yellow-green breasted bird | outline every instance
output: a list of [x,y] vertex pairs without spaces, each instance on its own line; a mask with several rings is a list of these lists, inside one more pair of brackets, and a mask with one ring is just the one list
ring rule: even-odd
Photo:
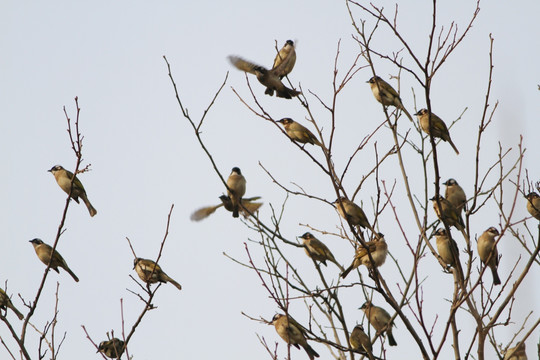
[[[69,194],[70,192],[72,181],[74,175],[69,171],[65,169],[59,165],[55,165],[49,170],[54,176],[58,184],[62,190]],[[81,198],[87,207],[89,212],[92,217],[96,215],[97,211],[92,205],[88,199],[86,192],[82,184],[79,179],[75,175],[75,179],[73,181],[73,188],[71,192],[71,197],[75,202],[79,203],[79,198]]]
[[4,290],[0,288],[0,309],[4,310],[8,310],[6,309],[9,308],[16,314],[20,321],[24,318],[24,315],[16,309],[14,305],[12,303],[9,297]]
[[[433,205],[434,210],[438,218],[449,226],[454,226],[460,231],[464,230],[465,226],[462,217],[458,211],[448,200],[438,194],[437,196],[431,198]],[[437,202],[437,198],[439,201],[441,206],[440,209]]]
[[494,227],[489,227],[478,239],[477,244],[477,248],[479,256],[483,264],[489,267],[492,273],[494,285],[500,285],[501,283],[497,270],[499,262],[499,258],[497,249],[496,244],[496,238],[499,234],[498,230]]
[[393,338],[392,329],[393,323],[390,322],[391,317],[387,311],[380,307],[374,305],[368,301],[359,309],[363,310],[367,317],[369,322],[373,327],[379,334],[386,332],[390,347],[391,346],[396,346],[397,344],[394,337]]
[[304,248],[307,255],[314,260],[322,263],[327,267],[326,261],[330,261],[337,265],[341,269],[343,269],[341,265],[337,262],[334,256],[327,246],[322,242],[315,237],[309,232],[306,232],[300,237],[303,241]]
[[[354,257],[353,261],[349,267],[341,274],[341,277],[344,278],[348,275],[350,271],[362,265],[366,266],[370,271],[374,267],[378,267],[384,264],[386,258],[388,253],[388,249],[387,244],[382,233],[379,233],[373,240],[367,242],[365,247],[361,244],[359,244]],[[372,263],[370,259],[369,254],[370,254],[373,261]]]
[[426,133],[433,136],[435,138],[439,138],[449,143],[458,155],[459,153],[457,148],[450,138],[449,132],[447,127],[443,120],[436,115],[431,112],[431,127],[429,120],[429,113],[427,109],[422,109],[415,114],[418,117],[421,129]]
[[292,317],[280,314],[277,314],[273,317],[272,322],[279,336],[287,343],[296,347],[302,346],[308,355],[311,360],[312,360],[316,357],[319,357],[319,355],[307,342],[305,335],[305,331],[302,326],[297,323]]
[[[294,42],[291,40],[287,40],[283,47],[279,51],[274,60],[273,69],[279,68],[280,74],[279,76],[281,80],[290,73],[294,67],[296,60],[296,55]],[[287,62],[283,65],[282,65],[285,60]]]
[[125,349],[124,347],[125,343],[121,340],[117,338],[110,339],[112,340],[103,341],[99,344],[97,352],[101,353],[110,358],[119,360]]
[[[192,213],[190,217],[192,221],[200,221],[204,219],[215,212],[219,208],[223,206],[227,211],[232,212],[234,208],[231,200],[229,196],[225,195],[222,195],[219,197],[222,203],[214,206],[210,206],[201,208]],[[247,219],[251,214],[255,214],[258,209],[264,204],[261,202],[254,202],[262,197],[256,196],[257,197],[243,198],[242,197],[241,202],[242,206],[239,207],[239,212]]]
[[57,250],[54,250],[54,253],[52,247],[41,240],[37,238],[29,241],[33,246],[36,253],[39,259],[46,265],[50,264],[50,268],[59,273],[58,267],[62,268],[71,275],[76,282],[80,282],[78,278],[68,266],[66,262]]
[[412,123],[413,119],[409,113],[403,105],[400,97],[396,90],[389,84],[378,76],[375,76],[367,81],[370,85],[370,87],[374,96],[377,101],[385,106],[393,106],[403,111]]
[[322,146],[320,142],[312,132],[302,125],[298,123],[290,118],[284,118],[277,121],[277,122],[282,124],[287,134],[291,140],[304,144],[308,143],[314,145]]
[[164,283],[170,282],[172,284],[179,290],[183,289],[180,284],[170,277],[162,270],[160,266],[153,261],[148,259],[136,258],[134,261],[134,268],[140,279],[146,283],[151,284],[159,282]]
[[232,171],[227,180],[228,195],[232,203],[232,216],[236,218],[239,217],[239,205],[241,202],[241,200],[246,191],[246,180],[238,167],[233,167]]

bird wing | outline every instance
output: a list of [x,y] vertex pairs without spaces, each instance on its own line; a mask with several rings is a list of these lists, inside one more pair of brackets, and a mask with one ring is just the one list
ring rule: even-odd
[[361,244],[358,248],[356,252],[356,257],[360,259],[361,258],[365,256],[367,256],[368,253],[373,253],[376,249],[376,245],[377,245],[375,241],[369,241],[371,242],[367,242],[365,247]]
[[238,69],[242,71],[250,73],[256,75],[257,73],[256,69],[260,72],[265,72],[268,70],[267,69],[259,65],[252,63],[241,58],[236,56],[229,56],[228,58],[231,63]]
[[219,204],[219,205],[200,208],[191,214],[190,219],[193,221],[199,221],[204,219],[215,212],[219,207],[223,206],[223,204]]

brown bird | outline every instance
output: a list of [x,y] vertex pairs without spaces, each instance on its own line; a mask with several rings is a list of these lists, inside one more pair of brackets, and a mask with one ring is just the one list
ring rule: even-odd
[[303,239],[304,248],[307,255],[314,260],[322,263],[327,267],[326,261],[334,262],[341,270],[342,267],[336,260],[334,256],[327,246],[322,242],[315,237],[311,233],[307,232],[300,236],[300,238]]
[[530,192],[526,197],[528,201],[527,202],[527,209],[530,214],[535,218],[539,220],[540,220],[540,196],[535,192]]
[[[361,265],[366,266],[369,270],[373,269],[373,265],[376,267],[383,265],[387,256],[388,252],[388,247],[383,234],[379,233],[372,241],[367,242],[365,247],[361,244],[359,244],[357,249],[352,263],[341,275],[342,278],[345,278],[353,269],[357,268]],[[368,254],[371,254],[372,260],[373,258],[373,263],[371,261]]]
[[445,194],[445,198],[457,209],[459,214],[460,214],[466,206],[467,198],[463,189],[457,182],[455,179],[451,178],[442,184],[446,185]]
[[41,240],[36,238],[28,242],[31,242],[38,257],[45,265],[49,265],[50,262],[50,268],[59,273],[58,267],[62,268],[71,275],[76,282],[80,282],[78,278],[72,271],[68,266],[66,262],[57,250],[54,250],[54,253],[52,247]]
[[458,155],[459,153],[457,148],[450,138],[449,132],[447,127],[443,120],[436,115],[431,112],[431,127],[429,120],[429,113],[427,109],[422,109],[415,114],[418,117],[420,125],[423,131],[429,135],[431,135],[435,138],[439,138],[449,143]]
[[291,140],[304,144],[308,143],[314,145],[322,146],[320,142],[312,132],[302,125],[298,123],[290,118],[284,118],[277,121],[277,122],[282,124],[287,134]]
[[305,331],[302,326],[295,321],[292,317],[280,314],[277,314],[273,317],[272,322],[278,334],[285,342],[298,348],[302,346],[308,355],[311,360],[313,360],[316,356],[318,359],[319,355],[308,343],[305,336]]
[[370,339],[366,333],[365,333],[362,324],[357,324],[349,337],[349,343],[352,349],[358,352],[368,354],[372,354],[372,344]]
[[[223,207],[230,212],[233,212],[233,207],[232,202],[229,196],[225,195],[222,195],[219,197],[222,203],[214,206],[210,206],[201,208],[192,213],[190,219],[193,221],[200,221],[204,219],[215,212],[218,208]],[[264,204],[261,202],[254,202],[262,197],[256,196],[257,197],[243,198],[241,199],[241,203],[243,207],[239,207],[239,210],[246,219],[250,216],[250,213],[255,214],[258,209]]]
[[335,205],[340,216],[354,226],[355,225],[359,226],[363,228],[369,228],[373,232],[375,232],[373,228],[369,222],[363,210],[357,205],[344,197],[340,197],[332,203]]
[[149,285],[158,282],[165,283],[169,282],[175,286],[179,290],[183,289],[180,284],[170,277],[162,270],[160,266],[153,261],[148,259],[136,258],[134,261],[134,268],[138,275],[140,279]]
[[413,119],[403,105],[400,97],[396,90],[389,84],[378,76],[374,76],[366,82],[370,84],[370,87],[374,96],[377,101],[385,106],[393,106],[403,111],[412,123]]
[[62,190],[69,194],[71,190],[71,197],[76,203],[79,203],[79,197],[83,200],[89,212],[91,217],[97,214],[97,211],[92,205],[88,199],[86,192],[82,184],[79,179],[75,175],[75,179],[73,181],[73,189],[71,189],[72,185],[73,173],[65,169],[59,165],[55,165],[47,172],[51,172],[54,176],[58,184]]
[[232,216],[236,218],[239,217],[239,205],[244,194],[246,190],[246,180],[238,167],[234,167],[231,172],[227,181],[228,195],[232,203]]
[[396,346],[397,344],[394,338],[392,333],[392,329],[393,323],[390,322],[391,317],[387,311],[380,307],[372,305],[370,301],[365,302],[360,309],[363,310],[367,317],[369,322],[377,332],[380,334],[386,331],[390,347],[391,346]]
[[9,308],[16,314],[20,321],[24,318],[24,315],[16,309],[14,305],[12,303],[9,297],[4,290],[0,288],[0,309],[2,310],[6,310],[7,312],[7,308]]
[[[239,57],[233,56],[229,56],[230,62],[238,69],[255,75],[260,83],[266,87],[265,94],[272,96],[276,90],[276,96],[283,98],[290,99],[300,94],[300,92],[286,87],[280,79],[285,76],[289,60],[287,57],[275,68],[269,70],[262,66],[254,64]],[[288,58],[294,53],[290,52]]]
[[524,342],[523,341],[520,345],[512,348],[507,349],[505,353],[504,354],[504,360],[526,360],[528,359],[526,353],[526,347]]
[[294,42],[291,40],[287,40],[283,47],[279,51],[275,58],[274,63],[272,68],[275,69],[280,67],[284,60],[288,62],[281,67],[279,78],[282,79],[290,73],[294,67],[296,60],[296,55]]
[[[438,195],[430,199],[433,203],[433,207],[436,214],[438,218],[449,226],[453,226],[461,231],[465,229],[465,225],[461,216],[457,209],[445,198],[439,195]],[[442,211],[439,209],[439,205],[437,203],[437,197],[441,205]]]
[[123,353],[125,349],[124,345],[125,345],[124,341],[117,338],[112,339],[107,341],[103,341],[99,344],[97,352],[102,353],[106,356],[113,359],[119,359]]
[[478,253],[480,258],[482,262],[490,268],[493,276],[493,285],[500,285],[501,281],[498,274],[497,269],[499,263],[499,259],[495,239],[499,234],[498,230],[494,227],[490,227],[478,238],[477,245]]
[[447,266],[455,266],[456,262],[455,263],[454,252],[457,257],[457,261],[459,261],[459,251],[456,242],[448,237],[445,228],[439,228],[435,233],[436,244],[438,253]]

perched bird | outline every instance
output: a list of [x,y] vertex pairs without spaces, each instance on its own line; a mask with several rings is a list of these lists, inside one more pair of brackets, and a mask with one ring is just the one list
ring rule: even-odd
[[73,184],[72,191],[71,188],[72,180],[74,175],[69,171],[65,169],[59,165],[55,165],[47,172],[51,172],[54,176],[58,184],[62,190],[69,194],[71,189],[71,198],[76,201],[75,202],[79,203],[79,197],[82,199],[88,209],[91,217],[97,214],[97,211],[92,205],[88,199],[86,192],[82,184],[79,179],[75,175],[75,179],[73,180]]
[[362,324],[357,324],[349,336],[349,341],[350,345],[353,350],[361,353],[372,354],[372,344],[370,339],[366,333],[365,333]]
[[378,76],[375,76],[367,81],[369,83],[374,96],[377,101],[385,106],[393,106],[403,111],[412,123],[413,119],[403,105],[400,97],[396,90],[389,84]]
[[445,193],[445,197],[457,210],[460,215],[465,207],[467,202],[467,198],[464,191],[460,185],[459,185],[455,179],[451,178],[442,184],[446,185]]
[[[357,249],[352,263],[341,275],[342,278],[345,278],[353,269],[357,268],[361,265],[366,266],[369,270],[373,269],[373,265],[376,267],[383,265],[386,259],[388,252],[388,247],[383,234],[379,233],[372,241],[366,242],[366,246],[359,244]],[[372,263],[368,254],[371,254],[374,263]]]
[[450,138],[449,132],[447,127],[443,120],[436,115],[431,112],[431,127],[429,121],[429,114],[427,109],[422,109],[415,114],[418,117],[420,125],[423,131],[429,135],[431,135],[435,138],[439,138],[449,143],[458,155],[459,153],[457,148]]
[[[222,203],[214,206],[204,207],[199,209],[192,213],[190,219],[193,221],[200,221],[204,219],[215,212],[218,208],[223,207],[231,213],[233,211],[233,207],[232,202],[229,196],[225,195],[222,195],[219,197]],[[257,197],[245,198],[241,198],[241,203],[243,207],[240,207],[239,210],[245,218],[249,217],[251,212],[253,214],[264,204],[261,202],[254,202],[262,197],[256,196]]]
[[289,64],[289,58],[294,54],[291,51],[287,57],[275,68],[269,70],[262,66],[254,64],[236,56],[229,56],[230,62],[238,69],[255,75],[260,83],[266,87],[265,94],[272,96],[276,90],[276,96],[283,98],[290,99],[300,94],[300,92],[286,87],[282,82],[281,78],[286,75]]
[[[465,226],[462,217],[458,211],[448,200],[441,196],[438,195],[430,199],[433,203],[433,207],[436,214],[438,218],[449,226],[454,226],[460,231],[464,230]],[[437,201],[438,198],[441,205],[442,211],[439,208]]]
[[50,268],[59,273],[58,267],[62,268],[71,275],[76,282],[80,282],[78,278],[72,271],[68,266],[66,262],[57,250],[54,250],[54,253],[52,247],[41,240],[37,238],[29,241],[33,246],[36,253],[39,259],[46,265],[50,264]]
[[246,180],[238,167],[234,167],[231,173],[228,178],[227,183],[228,191],[228,195],[232,203],[232,213],[235,218],[239,217],[239,205],[244,194],[246,190]]
[[6,309],[9,308],[16,314],[20,321],[24,318],[24,315],[16,309],[14,305],[12,303],[9,297],[4,290],[0,288],[0,309],[4,310],[8,310]]
[[523,341],[519,346],[507,349],[505,353],[504,354],[504,360],[526,360],[528,359],[526,353],[525,343]]
[[539,220],[540,220],[540,196],[535,192],[530,192],[526,197],[528,201],[527,202],[527,209],[530,214],[535,218]]
[[305,248],[305,251],[308,256],[314,260],[322,263],[327,267],[326,261],[332,262],[342,269],[342,267],[336,260],[334,256],[325,244],[313,236],[310,232],[306,232],[299,238],[303,239],[303,243]]
[[121,340],[117,338],[112,339],[107,341],[103,341],[99,344],[97,353],[98,352],[102,353],[106,356],[113,359],[119,359],[123,353],[125,349],[124,347],[125,343]]
[[391,317],[387,311],[380,307],[372,305],[370,301],[365,302],[360,309],[363,310],[367,317],[369,322],[378,333],[386,332],[390,346],[396,346],[397,344],[392,334],[392,329],[393,323],[390,322]]
[[180,284],[170,277],[162,270],[160,266],[153,261],[148,259],[136,258],[134,261],[134,268],[138,275],[140,279],[149,285],[158,282],[165,283],[169,282],[175,286],[179,290],[183,289]]
[[274,63],[272,68],[275,69],[279,67],[286,59],[287,63],[281,68],[279,77],[282,79],[290,73],[294,67],[296,60],[296,55],[294,42],[291,40],[287,40],[283,47],[279,51],[275,58]]
[[368,228],[374,232],[375,232],[368,220],[363,210],[357,205],[344,197],[340,197],[332,203],[337,207],[337,210],[341,217],[347,221],[352,225],[357,225],[363,228]]
[[478,253],[480,258],[482,262],[490,268],[493,276],[493,284],[496,285],[502,284],[497,271],[499,260],[495,239],[499,234],[498,230],[494,227],[490,227],[478,238],[477,245]]
[[447,266],[455,266],[456,262],[455,263],[454,252],[457,257],[457,261],[459,261],[459,252],[457,244],[454,240],[449,238],[444,228],[439,228],[435,233],[436,244],[438,253]]
[[302,326],[295,321],[292,317],[281,314],[277,314],[273,317],[272,322],[278,334],[285,342],[298,348],[302,346],[308,355],[311,360],[312,360],[316,357],[319,357],[319,355],[307,342],[305,335],[305,331]]
[[303,144],[309,143],[309,144],[321,146],[321,144],[314,134],[304,126],[296,122],[290,118],[284,118],[277,121],[283,125],[287,134],[291,140],[296,141]]

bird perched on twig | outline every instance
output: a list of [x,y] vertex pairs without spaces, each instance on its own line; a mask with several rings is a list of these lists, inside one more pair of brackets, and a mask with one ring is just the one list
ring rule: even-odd
[[456,262],[454,256],[454,252],[457,257],[457,261],[459,261],[459,252],[457,244],[454,240],[449,238],[444,228],[440,228],[433,234],[435,235],[437,250],[439,255],[445,263],[447,265],[455,267]]
[[72,271],[68,266],[66,262],[57,250],[54,250],[54,253],[52,247],[41,240],[37,238],[29,241],[33,246],[36,253],[39,259],[46,265],[50,264],[50,268],[59,273],[58,267],[62,268],[71,275],[76,282],[80,282],[78,278]]
[[287,134],[291,140],[304,144],[308,143],[314,145],[322,146],[320,142],[312,132],[302,125],[298,123],[290,118],[284,118],[277,121],[277,122],[282,124]]
[[234,167],[231,172],[228,178],[227,183],[228,191],[228,195],[232,203],[232,216],[236,218],[239,217],[239,205],[243,196],[246,191],[246,180],[238,167]]
[[375,233],[375,231],[369,222],[363,210],[357,205],[353,202],[349,200],[344,197],[339,197],[341,198],[336,199],[333,204],[335,205],[340,216],[354,226],[359,226],[363,228],[368,228]]
[[292,58],[296,59],[295,51],[290,51],[284,59],[275,67],[269,70],[262,66],[250,62],[236,56],[229,56],[229,61],[239,70],[255,75],[260,83],[266,87],[265,94],[272,96],[276,91],[276,96],[283,98],[290,99],[300,94],[300,92],[286,87],[282,82],[282,78],[289,73],[292,69],[290,62]]
[[366,333],[365,333],[362,324],[357,324],[349,336],[349,343],[352,349],[363,354],[372,354],[372,344],[370,339]]
[[[441,196],[438,195],[430,199],[433,203],[433,207],[436,214],[438,218],[449,226],[454,226],[460,231],[464,230],[465,226],[462,217],[458,211],[448,200]],[[438,198],[441,205],[442,212],[437,202]]]
[[158,282],[165,283],[169,282],[175,286],[179,290],[183,289],[180,284],[170,277],[162,270],[160,266],[153,261],[148,259],[139,258],[135,258],[134,263],[134,268],[140,279],[149,285]]
[[75,175],[75,179],[73,181],[73,186],[72,191],[71,189],[72,185],[73,173],[65,169],[59,165],[55,165],[47,172],[51,172],[54,176],[58,184],[62,190],[69,194],[71,190],[71,197],[75,202],[79,203],[79,197],[83,200],[89,212],[91,217],[95,216],[97,213],[97,211],[92,205],[88,199],[86,192],[82,184],[79,179]]
[[540,197],[537,192],[532,192],[527,195],[526,194],[527,204],[527,209],[530,214],[535,218],[539,220],[540,220]]
[[526,360],[528,359],[526,353],[526,347],[524,342],[523,341],[520,345],[512,348],[507,349],[505,353],[504,354],[504,360]]
[[445,197],[458,211],[460,215],[465,207],[466,209],[467,198],[463,189],[458,183],[455,179],[451,178],[442,184],[446,185],[445,193]]
[[4,310],[8,310],[6,309],[9,308],[16,314],[20,321],[21,320],[25,317],[24,316],[20,311],[18,311],[12,303],[9,297],[4,290],[0,288],[0,309]]
[[103,341],[99,344],[97,352],[102,353],[106,356],[113,359],[119,359],[123,353],[125,349],[124,345],[125,345],[124,341],[117,338],[112,339],[107,341]]
[[387,311],[380,307],[374,305],[368,301],[364,303],[360,309],[363,310],[367,317],[369,322],[375,329],[379,334],[386,332],[390,346],[396,346],[397,344],[394,337],[393,338],[392,329],[393,323],[390,322],[391,317]]
[[282,79],[290,73],[294,67],[296,60],[295,43],[291,40],[287,40],[286,42],[275,57],[272,69],[276,69],[286,60],[286,64],[281,68],[279,77]]
[[[190,219],[193,221],[200,221],[204,219],[215,212],[218,208],[223,207],[230,212],[233,212],[233,207],[232,202],[229,196],[225,195],[222,195],[219,197],[222,203],[214,206],[210,206],[201,208],[192,213]],[[262,202],[254,202],[262,197],[256,196],[257,197],[243,198],[241,200],[242,205],[239,210],[245,218],[249,218],[250,214],[254,214],[263,204]]]
[[298,348],[302,346],[308,355],[311,360],[313,360],[316,356],[318,359],[319,355],[308,343],[305,336],[305,331],[303,327],[295,321],[292,317],[281,314],[277,314],[273,317],[272,322],[278,334],[285,342]]
[[412,123],[413,119],[409,113],[403,105],[400,97],[396,90],[388,83],[378,76],[374,76],[366,82],[370,84],[370,87],[374,96],[377,101],[385,106],[393,106],[403,111]]
[[498,252],[495,239],[499,234],[498,230],[494,227],[490,227],[478,238],[477,247],[479,256],[482,262],[485,265],[489,267],[492,273],[494,285],[500,285],[501,281],[498,274],[497,269],[499,262]]
[[306,254],[311,258],[316,261],[318,261],[327,266],[326,261],[330,261],[337,265],[341,269],[343,269],[341,265],[337,262],[334,256],[327,246],[322,242],[315,237],[309,232],[305,232],[300,238],[303,239],[303,242]]
[[430,124],[429,118],[429,113],[427,109],[422,109],[415,114],[418,117],[421,129],[426,133],[433,136],[435,138],[439,138],[449,143],[459,156],[459,152],[457,148],[450,138],[449,131],[446,125],[443,120],[436,115],[431,112],[431,127]]
[[[342,278],[345,278],[353,269],[357,268],[361,265],[365,266],[371,271],[374,267],[378,267],[384,264],[386,257],[388,253],[388,249],[387,244],[382,233],[378,233],[376,237],[372,241],[366,242],[366,246],[359,244],[357,249],[352,263],[341,275]],[[373,261],[372,263],[370,259],[369,254],[370,254]]]

